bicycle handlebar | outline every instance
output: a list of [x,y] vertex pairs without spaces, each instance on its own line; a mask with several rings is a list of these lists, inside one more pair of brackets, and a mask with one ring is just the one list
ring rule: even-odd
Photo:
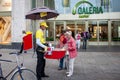
[[[7,62],[17,63],[18,67],[19,65],[23,65],[23,62],[20,63],[18,56],[22,53],[16,52],[12,52],[8,54],[10,55],[14,55],[16,58],[15,62],[14,60],[12,60],[0,59],[0,61]],[[3,55],[1,54],[0,54],[1,56]]]
[[13,61],[9,60],[6,60],[0,59],[0,61],[10,62],[14,62]]
[[[16,52],[12,52],[8,54],[11,55],[15,54],[16,56],[22,54],[17,52]],[[9,62],[15,62],[11,60],[0,59],[0,61]],[[3,54],[0,54],[0,58],[2,55]]]
[[[14,62],[11,60],[0,59],[0,61],[9,62]],[[2,57],[2,54],[0,54],[0,57]],[[8,54],[12,54],[14,53],[10,53]]]

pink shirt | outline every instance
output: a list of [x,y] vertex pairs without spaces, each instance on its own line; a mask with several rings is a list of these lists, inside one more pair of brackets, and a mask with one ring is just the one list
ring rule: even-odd
[[81,39],[81,35],[80,34],[76,34],[76,37],[75,35],[76,40],[80,40]]
[[70,40],[67,41],[67,43],[69,54],[70,58],[75,58],[77,56],[76,43],[73,37],[71,37]]

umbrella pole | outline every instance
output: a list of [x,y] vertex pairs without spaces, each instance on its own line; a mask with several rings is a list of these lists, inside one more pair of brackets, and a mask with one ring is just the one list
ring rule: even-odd
[[36,24],[36,20],[34,21],[33,19],[31,25],[32,25],[33,37],[33,56],[31,57],[34,57],[36,53],[36,41],[35,36],[36,26],[35,28]]

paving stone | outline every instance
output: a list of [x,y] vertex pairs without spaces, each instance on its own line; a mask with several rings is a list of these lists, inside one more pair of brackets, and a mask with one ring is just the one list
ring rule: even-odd
[[[94,52],[90,51],[92,52],[85,51],[87,52],[82,51],[84,52],[80,51],[82,52],[78,52],[78,55],[75,61],[74,68],[74,73],[72,77],[68,78],[65,73],[66,73],[66,70],[57,71],[59,62],[58,60],[48,59],[46,61],[46,66],[45,70],[46,74],[47,74],[51,77],[47,78],[43,78],[42,80],[120,80],[120,52]],[[34,73],[36,69],[36,65],[37,59],[36,61],[36,56],[35,54],[33,58],[32,55],[33,57],[33,52],[34,51],[30,50],[28,51],[26,52],[28,53],[24,53],[20,56],[23,57],[24,57],[24,66],[34,71]],[[2,53],[3,57],[2,55],[1,59],[10,59],[14,60],[14,57],[9,55],[8,53],[16,51],[18,51],[18,49],[0,49],[0,53]],[[12,69],[15,64],[1,62],[2,64],[4,75],[5,75]]]

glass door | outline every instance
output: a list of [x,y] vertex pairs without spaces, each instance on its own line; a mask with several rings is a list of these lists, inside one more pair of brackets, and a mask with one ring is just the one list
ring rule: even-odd
[[[96,21],[98,20],[94,21],[90,20],[92,21],[89,21],[88,31],[89,31],[92,37],[89,41],[92,42],[97,42],[93,44],[95,44],[100,45],[98,44],[103,45],[108,44],[108,25],[108,21]],[[107,42],[107,43],[103,43],[106,42]]]
[[120,42],[120,21],[112,21],[112,26],[111,30],[112,34],[111,33],[112,42]]
[[108,21],[99,21],[99,41],[103,42],[108,41]]
[[83,33],[81,32],[85,31],[85,21],[70,21],[68,22],[67,23],[67,28],[71,30],[72,31],[72,35],[75,39],[75,34],[78,32]]

